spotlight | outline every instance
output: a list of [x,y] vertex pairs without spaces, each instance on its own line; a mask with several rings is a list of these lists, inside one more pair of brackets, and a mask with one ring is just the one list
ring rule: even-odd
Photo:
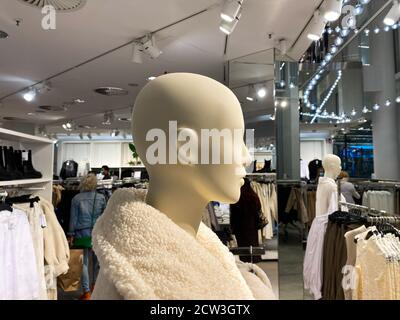
[[31,89],[24,94],[23,97],[27,102],[29,102],[33,101],[36,96],[36,90],[33,88]]
[[247,100],[250,101],[254,101],[254,98],[256,94],[255,90],[254,85],[250,86],[249,85],[248,93],[246,97]]
[[117,129],[113,130],[111,133],[111,137],[117,137],[120,133],[121,132]]
[[341,15],[342,8],[343,4],[343,0],[328,0],[325,6],[324,11],[324,18],[329,21],[332,22],[338,20]]
[[400,5],[398,0],[394,0],[393,2],[393,6],[392,7],[384,19],[384,24],[390,26],[392,26],[396,24],[396,23],[400,18]]
[[364,32],[366,36],[369,36],[370,30],[369,29],[365,29]]
[[357,115],[357,112],[354,107],[351,112],[351,116],[353,116],[353,117]]
[[283,80],[281,80],[280,83],[281,88],[284,88],[286,86],[286,82]]
[[374,30],[374,33],[377,34],[380,32],[380,28],[378,27],[377,26]]
[[143,43],[142,48],[143,46],[143,52],[150,56],[150,58],[155,59],[159,57],[162,53],[162,51],[157,47],[154,34],[147,36],[147,40]]
[[110,125],[112,124],[114,120],[114,116],[113,112],[109,111],[111,112],[106,112],[104,115],[104,121],[101,123],[104,125]]
[[321,20],[320,12],[317,10],[314,14],[314,16],[310,24],[309,30],[307,34],[307,36],[310,40],[317,41],[321,38],[322,34],[325,29],[325,23],[322,21]]
[[263,98],[265,97],[267,93],[265,88],[260,88],[257,92],[257,94],[259,98]]
[[282,100],[281,104],[279,105],[283,108],[286,108],[288,105],[288,101],[286,100]]
[[336,34],[337,33],[340,33],[341,31],[341,29],[338,25],[335,29]]
[[323,113],[321,114],[325,117],[328,117],[329,114],[328,113],[326,109],[325,109]]
[[222,9],[220,16],[222,20],[227,22],[229,23],[234,21],[240,12],[242,6],[243,0],[237,1],[239,0],[225,0]]
[[219,27],[221,31],[227,35],[229,35],[233,32],[237,25],[241,17],[240,13],[232,22],[228,22],[224,20],[221,20],[220,27]]
[[396,99],[396,103],[400,103],[400,97],[399,95]]
[[391,100],[387,99],[385,102],[385,106],[387,107],[391,106]]
[[295,85],[292,81],[289,86],[291,88],[289,89],[294,89],[295,87]]
[[141,43],[134,42],[133,44],[132,51],[133,49],[132,58],[132,62],[139,64],[141,64],[143,63],[142,56],[143,47]]
[[334,45],[333,45],[330,50],[331,54],[335,54],[338,50],[338,48]]
[[374,110],[377,111],[380,109],[380,105],[379,104],[375,104],[373,107]]

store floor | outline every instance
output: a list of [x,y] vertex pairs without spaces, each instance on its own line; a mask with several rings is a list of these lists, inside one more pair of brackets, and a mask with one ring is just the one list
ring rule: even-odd
[[286,229],[287,233],[286,236],[283,232],[282,227],[281,229],[279,241],[279,282],[280,300],[309,300],[313,298],[304,290],[303,279],[303,270],[304,252],[301,236],[299,230],[289,224]]

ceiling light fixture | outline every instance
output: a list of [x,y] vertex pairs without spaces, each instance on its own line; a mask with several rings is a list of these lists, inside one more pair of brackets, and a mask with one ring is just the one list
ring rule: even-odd
[[240,12],[242,7],[243,1],[243,0],[237,1],[239,0],[225,0],[224,4],[223,5],[222,10],[220,14],[221,19],[229,23],[234,21]]
[[132,45],[132,58],[131,60],[133,63],[142,64],[143,62],[142,54],[143,50],[143,45],[139,42],[134,42]]
[[353,117],[357,115],[357,112],[354,107],[351,112],[351,116],[353,116]]
[[332,22],[338,20],[341,15],[341,13],[343,5],[343,0],[327,0],[327,1],[324,8],[324,18],[328,21]]
[[392,7],[384,19],[384,24],[388,26],[392,26],[396,24],[396,23],[400,18],[400,4],[398,0],[394,0],[393,3]]
[[4,39],[8,38],[9,34],[4,31],[0,30],[0,39]]
[[36,90],[33,88],[29,89],[26,93],[23,94],[23,98],[28,102],[30,102],[34,100],[36,96]]
[[119,136],[120,132],[118,129],[114,129],[111,133],[111,137],[115,137]]
[[267,92],[265,88],[260,88],[257,92],[258,97],[260,98],[264,98],[266,96]]
[[370,111],[365,105],[363,109],[362,108],[362,113],[364,113],[365,114],[370,112]]
[[113,112],[111,111],[109,111],[104,114],[104,121],[101,123],[104,125],[111,125],[113,122],[115,118]]
[[399,95],[396,99],[396,103],[400,103],[400,97]]
[[315,11],[314,16],[311,22],[310,23],[310,29],[307,34],[307,36],[310,40],[317,41],[321,38],[322,34],[325,29],[325,23],[321,24],[322,22],[321,23],[322,18],[319,11],[317,11],[319,10]]
[[249,86],[248,93],[246,97],[247,100],[250,101],[254,101],[254,98],[256,94],[255,90],[254,85],[250,85],[252,86]]
[[232,22],[228,22],[224,20],[221,20],[220,26],[219,28],[224,34],[229,35],[233,32],[237,25],[241,17],[241,16],[240,12],[239,14]]
[[374,110],[377,111],[380,109],[380,105],[379,104],[375,104],[373,107]]
[[282,100],[280,106],[283,108],[285,108],[289,105],[287,100]]
[[388,107],[392,106],[391,105],[391,100],[387,99],[385,102],[385,106]]
[[155,38],[154,34],[152,34],[147,36],[147,40],[143,43],[143,52],[147,54],[151,59],[155,59],[159,57],[162,53],[162,51],[157,47]]

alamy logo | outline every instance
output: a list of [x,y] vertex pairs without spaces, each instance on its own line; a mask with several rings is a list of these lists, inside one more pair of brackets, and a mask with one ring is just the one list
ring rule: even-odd
[[201,164],[241,164],[249,148],[251,152],[254,148],[254,130],[246,130],[246,147],[243,140],[244,129],[202,129],[198,132],[187,128],[179,129],[176,121],[169,121],[168,132],[164,132],[164,130],[156,128],[149,130],[146,135],[146,142],[152,142],[146,151],[146,160],[150,165],[161,164],[182,164],[186,165]]
[[345,265],[342,269],[343,278],[342,281],[342,288],[346,291],[351,290],[355,290],[358,280],[358,276],[354,266],[349,265]]
[[51,5],[47,5],[43,7],[41,11],[43,15],[46,15],[42,18],[41,25],[44,30],[55,30],[56,28],[56,9]]
[[342,13],[345,14],[345,15],[342,20],[341,24],[343,29],[355,29],[357,25],[355,10],[355,7],[350,5],[347,5],[342,8]]

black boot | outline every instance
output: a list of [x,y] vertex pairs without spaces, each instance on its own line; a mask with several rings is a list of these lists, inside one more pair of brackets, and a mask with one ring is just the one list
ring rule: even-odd
[[[14,163],[16,167],[17,171],[21,172],[22,174],[24,173],[23,168],[22,156],[22,152],[19,150],[15,150],[14,153]],[[24,178],[26,178],[25,176]]]
[[[6,171],[5,166],[5,160],[4,162],[5,157],[3,157],[3,147],[0,147],[0,181],[8,181],[13,180],[13,177]],[[5,150],[5,147],[4,148]]]
[[14,156],[13,158],[14,152],[14,151],[12,147],[8,148],[5,148],[4,151],[6,161],[5,165],[7,173],[8,172],[12,175],[13,179],[11,180],[23,179],[23,174],[17,170],[16,166],[14,162]]
[[[23,161],[23,167],[24,173],[25,175],[30,177],[31,178],[42,178],[42,176],[41,172],[37,171],[33,168],[32,159],[32,152],[30,149],[28,152],[28,159],[27,161]],[[23,152],[25,152],[24,150]]]

